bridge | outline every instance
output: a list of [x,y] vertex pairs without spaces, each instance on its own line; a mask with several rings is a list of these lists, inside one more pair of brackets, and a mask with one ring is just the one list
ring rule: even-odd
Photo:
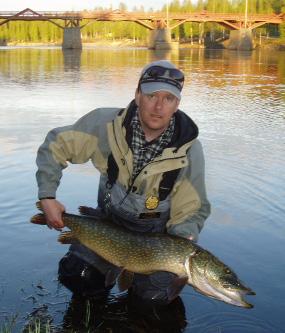
[[[55,25],[64,30],[63,48],[76,48],[81,47],[80,29],[96,21],[127,21],[134,22],[142,26],[151,31],[152,35],[153,45],[155,47],[159,45],[166,48],[170,46],[170,31],[178,26],[187,22],[215,22],[232,31],[233,39],[242,36],[249,38],[252,30],[266,24],[282,24],[285,20],[285,14],[259,14],[249,15],[230,13],[216,13],[203,11],[194,13],[168,13],[167,18],[165,13],[161,12],[130,12],[117,10],[70,12],[66,11],[62,12],[55,11],[51,12],[37,12],[27,8],[19,12],[0,12],[0,26],[9,22],[16,21],[47,21]],[[60,25],[59,21],[63,22]]]

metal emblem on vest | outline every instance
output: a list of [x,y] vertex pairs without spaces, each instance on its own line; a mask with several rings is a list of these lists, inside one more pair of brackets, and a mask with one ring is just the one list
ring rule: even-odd
[[159,203],[159,198],[155,196],[150,196],[146,199],[145,204],[146,208],[150,210],[156,209],[158,207]]

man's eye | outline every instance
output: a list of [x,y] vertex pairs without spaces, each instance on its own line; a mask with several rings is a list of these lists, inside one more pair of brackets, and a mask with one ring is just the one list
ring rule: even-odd
[[173,101],[175,97],[171,95],[169,95],[166,97],[167,101],[172,102]]

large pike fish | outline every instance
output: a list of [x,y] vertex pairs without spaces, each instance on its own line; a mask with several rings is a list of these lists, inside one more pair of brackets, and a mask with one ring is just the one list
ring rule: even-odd
[[[225,302],[233,305],[248,308],[254,307],[244,299],[244,295],[256,295],[251,289],[244,286],[233,271],[216,257],[208,251],[189,240],[168,234],[140,233],[133,232],[118,226],[114,223],[91,216],[83,216],[64,213],[63,218],[64,223],[70,230],[60,234],[58,241],[64,244],[70,244],[78,241],[90,249],[109,262],[121,269],[121,271],[145,274],[150,274],[157,271],[166,271],[174,273],[177,277],[168,291],[168,296],[169,300],[174,299],[179,293],[186,283],[191,285],[199,292],[205,295]],[[31,218],[31,222],[37,224],[46,224],[45,218],[44,214],[37,214]]]

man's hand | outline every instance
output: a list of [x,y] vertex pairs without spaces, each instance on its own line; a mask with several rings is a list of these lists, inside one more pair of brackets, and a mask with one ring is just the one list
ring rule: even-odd
[[64,223],[62,219],[62,213],[65,212],[65,207],[60,202],[55,199],[42,199],[40,200],[41,206],[45,215],[48,227],[51,229],[53,228],[60,231],[64,227]]

